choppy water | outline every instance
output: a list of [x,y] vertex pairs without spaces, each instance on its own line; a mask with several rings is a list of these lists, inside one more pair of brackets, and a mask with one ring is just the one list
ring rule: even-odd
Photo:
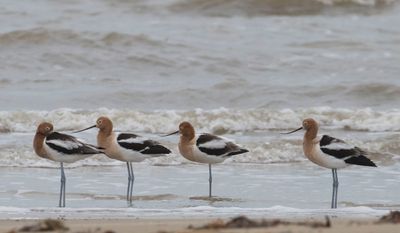
[[[299,127],[303,118],[313,117],[321,123],[321,132],[335,136],[368,150],[380,167],[376,170],[351,168],[340,173],[341,183],[347,185],[340,190],[341,207],[364,205],[374,208],[397,208],[399,191],[396,181],[399,166],[400,94],[399,64],[400,60],[400,8],[397,0],[254,0],[250,1],[172,0],[128,1],[118,0],[96,1],[57,1],[41,0],[34,3],[27,1],[1,1],[0,9],[0,161],[1,187],[0,216],[6,217],[12,208],[52,207],[57,200],[58,164],[38,158],[31,148],[33,134],[38,123],[45,120],[54,123],[56,130],[67,132],[92,125],[97,117],[104,115],[111,117],[118,130],[136,132],[162,141],[175,152],[172,156],[146,161],[135,166],[143,183],[137,182],[137,195],[145,197],[137,203],[138,210],[182,208],[209,205],[219,208],[233,206],[241,209],[282,205],[299,208],[323,208],[329,206],[330,172],[317,167],[305,160],[301,148],[301,134],[283,135],[278,133]],[[158,135],[174,131],[181,120],[191,121],[199,131],[220,134],[235,140],[252,152],[227,160],[215,173],[223,180],[220,195],[233,200],[212,203],[189,199],[197,194],[184,192],[190,190],[202,194],[205,168],[191,164],[178,155],[176,148],[177,138],[159,138]],[[69,165],[72,183],[67,183],[67,206],[89,208],[93,205],[109,208],[123,206],[125,166],[121,163],[98,156]],[[325,191],[298,199],[298,192],[320,189]],[[95,144],[95,130],[78,135]],[[119,185],[99,190],[98,183]],[[290,185],[276,183],[283,175]],[[267,191],[272,182],[276,189],[273,194]],[[175,186],[181,183],[191,187],[184,190]],[[187,181],[186,174],[194,171],[198,172]],[[107,177],[96,177],[103,170],[108,173]],[[162,183],[157,183],[158,175],[166,178]],[[36,174],[27,179],[25,173]],[[246,194],[237,192],[245,187]],[[369,188],[374,191],[358,193]]]
[[237,1],[233,0],[215,1],[210,0],[92,1],[54,1],[42,0],[34,3],[5,1],[0,10],[0,69],[0,103],[3,110],[28,109],[50,110],[62,107],[96,109],[100,107],[140,109],[144,110],[165,109],[169,110],[198,108],[211,109],[222,107],[233,108],[294,108],[311,106],[392,108],[398,105],[400,86],[398,75],[400,31],[398,24],[400,17],[397,1],[383,0],[287,0],[283,1],[267,0]]

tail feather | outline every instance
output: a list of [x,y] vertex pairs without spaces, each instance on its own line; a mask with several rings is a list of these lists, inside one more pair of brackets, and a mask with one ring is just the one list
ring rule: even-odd
[[143,151],[141,151],[141,153],[146,154],[154,154],[154,155],[158,154],[162,155],[160,154],[169,154],[172,152],[169,149],[161,145],[154,145],[150,147]]
[[246,149],[241,148],[240,150],[236,151],[234,151],[228,154],[228,156],[232,156],[235,155],[250,152]]
[[368,158],[362,155],[358,156],[355,156],[345,160],[346,163],[351,164],[364,166],[377,167],[377,165],[372,161]]

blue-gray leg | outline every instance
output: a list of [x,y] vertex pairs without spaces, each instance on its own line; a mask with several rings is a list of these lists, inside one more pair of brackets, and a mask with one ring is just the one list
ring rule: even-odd
[[134,178],[135,180],[134,176],[132,164],[131,162],[127,162],[128,176],[128,181],[127,198],[128,205],[131,206],[132,204],[132,196],[133,190]]
[[337,208],[337,202],[338,188],[339,184],[337,174],[337,169],[332,169],[333,183],[333,187],[332,198],[331,207],[332,209]]
[[212,194],[212,175],[211,164],[209,164],[209,198],[211,198]]
[[65,207],[65,188],[66,180],[64,171],[63,162],[60,163],[61,175],[61,181],[60,190],[59,203],[59,207]]
[[129,200],[130,189],[131,181],[130,183],[131,179],[131,174],[130,170],[131,170],[129,162],[125,163],[127,164],[128,174],[128,183],[127,192],[126,199],[129,204],[129,202],[130,198]]
[[132,199],[133,189],[134,181],[135,179],[133,169],[131,161],[130,163],[130,170],[131,174],[130,175],[131,179],[130,183],[131,181],[130,189],[131,187],[130,192],[130,193],[129,196],[130,196],[129,203],[131,207],[132,203]]
[[338,179],[337,173],[337,169],[335,169],[335,176],[336,180],[335,187],[336,185],[335,194],[335,208],[337,208],[338,191],[339,182]]

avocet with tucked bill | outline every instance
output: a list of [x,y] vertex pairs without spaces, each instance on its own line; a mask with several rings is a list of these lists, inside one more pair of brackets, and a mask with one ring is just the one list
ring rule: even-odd
[[95,146],[85,143],[80,141],[74,137],[69,135],[56,132],[53,132],[53,124],[46,122],[42,122],[38,127],[33,141],[33,145],[35,153],[40,157],[54,161],[60,162],[61,176],[61,181],[59,201],[59,207],[65,207],[65,186],[66,180],[63,163],[71,163],[79,160],[84,159],[95,154],[103,153],[100,149]]
[[212,195],[212,176],[211,165],[222,162],[231,156],[248,152],[248,150],[241,147],[230,140],[222,137],[206,133],[199,134],[195,134],[194,127],[188,122],[182,122],[179,126],[179,130],[175,132],[169,134],[164,136],[168,136],[180,133],[179,150],[182,156],[188,160],[196,162],[209,164],[209,197],[213,196]]
[[367,153],[359,148],[348,144],[342,140],[327,135],[317,136],[319,127],[317,122],[311,118],[303,120],[302,127],[285,134],[289,134],[304,129],[305,131],[303,143],[303,152],[308,159],[319,166],[332,169],[333,181],[333,190],[332,195],[331,208],[337,208],[337,193],[339,184],[337,174],[337,169],[344,168],[350,165],[359,165],[363,166],[376,167],[375,163],[366,157]]
[[110,158],[126,162],[128,171],[128,177],[127,200],[129,205],[132,205],[132,197],[134,181],[135,180],[132,166],[132,162],[140,162],[146,159],[164,156],[171,153],[169,149],[165,147],[158,142],[132,133],[117,133],[113,131],[113,122],[107,117],[103,116],[98,118],[95,125],[89,127],[75,132],[80,132],[97,127],[99,130],[97,137],[98,146],[104,149],[105,154]]

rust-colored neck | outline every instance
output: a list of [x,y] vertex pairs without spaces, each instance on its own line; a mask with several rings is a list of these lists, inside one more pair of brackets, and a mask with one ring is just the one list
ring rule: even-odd
[[307,130],[304,135],[304,140],[305,142],[310,141],[311,141],[317,137],[318,130],[318,126],[314,125],[307,129]]
[[48,156],[46,152],[43,147],[44,139],[45,141],[46,136],[42,134],[37,132],[34,137],[33,144],[34,149],[36,154],[41,157],[43,158],[47,158],[48,160]]
[[182,135],[181,135],[179,144],[178,145],[179,150],[182,156],[188,160],[197,162],[197,161],[193,154],[193,148],[195,143],[194,136],[190,139],[189,138]]
[[193,137],[194,139],[194,134],[192,135],[182,135],[180,136],[180,140],[182,144],[190,144],[194,143]]
[[186,129],[182,132],[181,133],[180,139],[182,143],[187,143],[191,142],[194,138],[195,136],[195,132],[193,128],[188,128]]
[[107,137],[111,135],[113,128],[113,126],[111,122],[110,123],[99,129],[99,134],[101,134],[105,137]]

